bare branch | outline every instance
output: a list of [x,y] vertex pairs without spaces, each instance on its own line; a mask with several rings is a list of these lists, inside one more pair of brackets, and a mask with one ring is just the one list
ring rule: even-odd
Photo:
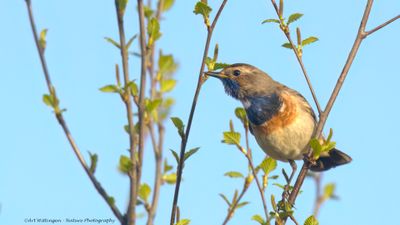
[[253,164],[252,158],[251,158],[247,153],[246,156],[248,160],[249,165],[251,169],[259,191],[261,198],[263,206],[264,213],[268,222],[269,218],[269,217],[267,205],[265,198],[264,192],[260,182],[257,176],[257,173]]
[[316,188],[316,194],[314,206],[313,214],[317,219],[322,203],[323,203],[323,199],[321,195],[321,189],[322,173],[317,173],[315,174],[314,174],[313,178],[315,182]]
[[379,30],[384,27],[388,25],[396,20],[400,18],[400,14],[396,16],[389,20],[374,28],[369,31],[366,31],[364,34],[364,38]]
[[[349,54],[345,64],[334,89],[328,102],[323,112],[320,116],[320,119],[317,125],[315,136],[320,137],[324,126],[330,112],[342,86],[351,66],[356,55],[363,38],[364,32],[365,34],[365,29],[372,6],[374,0],[368,0],[366,5],[362,19],[358,31],[357,36],[355,40],[352,48]],[[296,182],[288,200],[290,204],[294,205],[296,199],[300,189],[303,183],[309,168],[309,161],[306,159],[297,178]],[[307,155],[309,159],[312,154],[312,149],[310,148]]]
[[[155,157],[155,174],[153,190],[153,194],[152,201],[148,215],[148,218],[146,224],[148,225],[152,225],[155,215],[157,209],[160,190],[161,185],[162,181],[162,149],[161,150],[162,145],[162,138],[159,138],[159,143],[161,143],[161,145],[157,144],[156,137],[152,124],[149,124],[148,127]],[[159,136],[163,136],[164,131],[163,130],[159,130]]]
[[[61,112],[55,114],[56,118],[63,130],[70,144],[70,145],[84,170],[97,191],[103,198],[106,202],[116,217],[120,221],[121,225],[124,221],[123,215],[121,214],[119,210],[114,203],[110,201],[110,197],[100,183],[96,178],[93,173],[91,173],[84,158],[73,137]],[[25,0],[28,11],[30,23],[35,42],[39,56],[49,92],[53,92],[54,88],[50,78],[44,53],[44,49],[40,47],[36,26],[34,19],[33,12],[30,0]]]
[[203,77],[205,66],[205,62],[208,54],[211,38],[215,27],[219,18],[219,17],[223,10],[228,0],[223,0],[215,17],[213,21],[211,26],[208,28],[208,32],[205,46],[202,60],[198,77],[197,87],[196,88],[192,104],[189,116],[185,133],[184,137],[182,137],[180,153],[180,160],[178,164],[177,173],[177,180],[175,188],[174,196],[171,214],[170,225],[174,225],[177,207],[178,202],[180,185],[182,177],[184,161],[184,156],[188,139],[189,137],[191,126],[197,104],[198,97],[203,83]]

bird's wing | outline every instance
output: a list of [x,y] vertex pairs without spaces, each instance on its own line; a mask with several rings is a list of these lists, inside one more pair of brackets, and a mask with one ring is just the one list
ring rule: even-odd
[[250,133],[254,136],[252,125],[249,123],[249,129]]

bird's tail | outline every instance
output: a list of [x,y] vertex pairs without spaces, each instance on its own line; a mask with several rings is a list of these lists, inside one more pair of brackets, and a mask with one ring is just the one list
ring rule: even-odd
[[317,160],[315,164],[310,166],[310,170],[315,172],[319,172],[328,170],[337,166],[343,165],[351,162],[352,158],[348,155],[341,151],[336,149],[331,149],[328,154],[323,156],[321,155],[319,159]]

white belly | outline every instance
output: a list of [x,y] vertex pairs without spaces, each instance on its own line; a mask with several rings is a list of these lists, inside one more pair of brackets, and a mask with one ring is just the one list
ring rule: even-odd
[[[257,142],[263,150],[265,152],[271,157],[278,160],[285,161],[289,159],[294,160],[298,160],[303,158],[303,154],[307,152],[306,148],[313,134],[315,126],[315,122],[313,118],[309,115],[304,112],[300,113],[306,116],[299,116],[290,124],[283,128],[275,130],[267,135],[262,132],[257,132],[257,130],[262,130],[256,128],[254,134]],[[266,124],[260,126],[266,126]]]

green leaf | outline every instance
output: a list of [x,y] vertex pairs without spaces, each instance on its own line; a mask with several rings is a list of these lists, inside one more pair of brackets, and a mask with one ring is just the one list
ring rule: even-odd
[[177,179],[177,177],[176,173],[172,173],[170,174],[164,174],[162,178],[163,180],[169,184],[175,184]]
[[151,192],[151,188],[150,187],[147,183],[144,183],[140,185],[138,193],[139,198],[143,200],[144,202],[148,202],[148,198]]
[[278,179],[280,177],[277,175],[272,176],[268,177],[268,179]]
[[231,178],[244,178],[243,174],[239,172],[235,171],[231,171],[227,172],[223,175],[226,176],[227,176]]
[[331,141],[333,134],[333,130],[331,127],[329,133],[327,140],[325,141],[329,143]]
[[90,159],[90,164],[89,171],[93,174],[94,174],[96,169],[98,160],[98,156],[97,154],[93,154],[90,152],[89,151]]
[[162,100],[161,99],[157,99],[151,100],[147,99],[147,101],[145,103],[147,112],[151,113],[152,112],[158,107],[159,107],[162,102]]
[[177,66],[177,65],[174,59],[172,54],[163,55],[161,52],[158,61],[159,73],[164,74],[168,74],[172,73],[176,70]]
[[171,149],[170,150],[176,160],[177,164],[179,164],[179,160],[180,161],[178,153]]
[[312,138],[310,141],[310,145],[313,150],[320,151],[322,150],[322,147],[318,140],[316,138]]
[[219,46],[217,42],[214,49],[213,60],[216,61],[217,61],[219,52]]
[[230,66],[230,64],[217,62],[214,64],[214,70],[224,69],[225,67]]
[[107,202],[111,205],[115,205],[115,200],[112,196],[108,196],[107,198]]
[[236,132],[228,131],[230,132],[223,132],[223,138],[222,142],[227,144],[240,145],[240,135],[241,137],[240,133]]
[[308,45],[319,40],[317,37],[310,36],[312,37],[309,37],[303,40],[301,44],[303,46]]
[[266,224],[265,223],[265,220],[260,215],[256,214],[257,215],[253,215],[251,219],[252,220],[256,221],[257,222],[262,225]]
[[167,159],[165,159],[164,162],[164,170],[163,168],[164,173],[166,173],[172,170],[173,168],[173,166],[168,164]]
[[126,7],[126,6],[128,2],[128,0],[116,0],[116,2],[119,13],[124,14]]
[[184,154],[184,161],[185,161],[194,154],[200,149],[200,147],[196,147],[196,148],[191,149]]
[[296,21],[302,17],[304,15],[300,13],[295,13],[291,15],[290,15],[287,21],[287,25],[288,25]]
[[115,47],[120,48],[120,44],[113,40],[112,38],[108,37],[104,37],[104,39],[115,46]]
[[47,94],[44,94],[42,98],[43,101],[47,106],[55,108],[54,107],[54,100],[52,96]]
[[325,143],[322,148],[322,152],[328,152],[333,149],[335,148],[336,144],[336,142],[328,142],[330,143]]
[[242,203],[237,204],[236,208],[238,209],[244,206],[249,204],[251,202],[246,201],[244,202],[240,202]]
[[119,165],[118,169],[119,167],[120,172],[127,174],[132,171],[133,167],[133,163],[130,158],[124,155],[121,155],[120,158]]
[[150,19],[154,13],[154,12],[151,8],[147,6],[143,6],[144,12],[145,17],[148,19]]
[[138,87],[134,80],[130,81],[128,84],[129,89],[130,87],[131,95],[136,96],[138,95]]
[[319,225],[319,223],[317,219],[312,215],[306,219],[304,223],[304,225]]
[[137,34],[136,34],[132,36],[126,44],[126,49],[128,50],[129,49],[131,45],[134,40],[135,38],[136,40]]
[[334,196],[335,190],[336,187],[334,183],[328,183],[330,184],[326,184],[324,188],[323,194],[323,198],[327,200],[328,199],[332,198]]
[[271,204],[274,211],[277,212],[278,209],[276,203],[274,195],[271,195]]
[[124,129],[126,133],[130,134],[129,125],[124,125]]
[[227,206],[231,206],[231,204],[229,200],[228,199],[224,194],[220,193],[219,196],[229,205]]
[[40,48],[44,51],[46,48],[46,37],[48,30],[49,29],[43,29],[40,33],[39,40],[39,44]]
[[164,12],[169,10],[173,5],[175,1],[176,0],[164,0],[163,5],[162,11]]
[[315,160],[318,159],[323,149],[321,145],[317,139],[315,138],[314,138],[310,140],[310,145],[313,150],[313,157]]
[[282,47],[290,49],[292,49],[292,45],[289,43],[285,43],[281,45],[283,46]]
[[195,7],[193,12],[197,15],[200,14],[205,18],[208,18],[210,13],[213,10],[205,3],[200,1],[196,3]]
[[246,111],[245,112],[244,108],[240,107],[237,107],[235,110],[235,114],[238,119],[242,121],[241,122],[244,124],[247,124],[247,120]]
[[182,137],[184,136],[184,125],[181,119],[177,117],[172,117],[170,118],[175,126],[178,130],[179,135]]
[[160,38],[161,37],[159,21],[155,18],[152,18],[149,22],[147,26],[147,32],[149,37],[148,42],[148,46],[152,46],[154,42]]
[[276,23],[280,24],[280,21],[277,19],[267,19],[263,21],[262,20],[262,24],[267,23]]
[[271,172],[276,169],[277,165],[277,161],[274,159],[270,157],[268,157],[263,160],[259,166],[263,171],[266,174],[264,175],[268,175]]
[[190,224],[190,220],[188,219],[183,219],[181,220],[180,220],[176,223],[174,224],[177,225],[189,225]]
[[209,57],[206,57],[205,63],[207,67],[208,70],[211,71],[215,70],[214,67],[216,62],[215,61],[215,60]]
[[193,12],[197,15],[200,14],[203,16],[204,22],[207,27],[210,27],[210,24],[209,15],[212,10],[208,5],[206,1],[199,1],[201,2],[197,2],[196,4]]
[[169,80],[162,80],[160,83],[160,91],[163,92],[169,92],[173,90],[173,89],[176,85],[176,80],[172,79],[167,79]]
[[119,87],[115,85],[108,85],[101,87],[99,90],[106,93],[119,93],[120,91]]

